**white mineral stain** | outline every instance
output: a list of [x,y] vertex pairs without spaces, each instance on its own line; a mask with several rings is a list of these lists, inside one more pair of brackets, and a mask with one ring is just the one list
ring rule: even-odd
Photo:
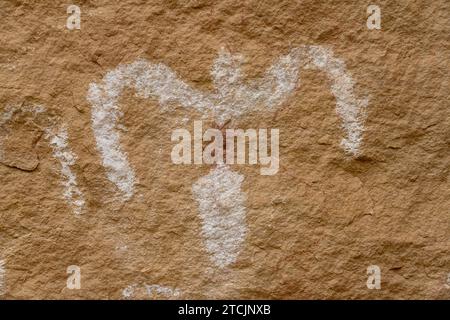
[[5,289],[6,291],[5,285],[6,287],[5,281],[5,277],[6,273],[5,268],[5,262],[4,260],[0,260],[0,296],[5,294]]
[[148,298],[152,299],[158,297],[158,296],[166,298],[176,298],[180,296],[182,292],[178,289],[168,287],[155,284],[150,285],[144,284],[141,286],[134,284],[128,286],[122,290],[122,297],[125,299],[133,299],[136,294],[136,290],[140,289],[144,289],[144,291]]
[[[76,156],[71,150],[68,143],[68,134],[65,125],[59,126],[51,119],[47,119],[50,124],[46,125],[44,128],[46,138],[53,151],[52,155],[58,161],[61,166],[61,172],[62,179],[61,183],[64,189],[63,196],[75,214],[81,214],[85,203],[82,192],[79,189],[77,183],[76,174],[72,172],[71,167],[75,164]],[[38,105],[32,106],[12,107],[7,107],[0,120],[0,127],[10,121],[15,113],[29,113],[34,117],[38,116],[46,111],[45,107]],[[0,139],[0,157],[2,156],[1,143]]]
[[157,285],[158,284],[148,285],[146,283],[145,287],[149,296],[160,295],[162,295],[168,297],[176,297],[180,296],[180,291],[179,289],[175,289],[168,287]]
[[77,157],[71,150],[68,144],[68,136],[67,129],[63,126],[54,132],[53,129],[46,129],[46,137],[49,141],[49,143],[53,150],[53,157],[58,160],[61,166],[61,173],[62,179],[61,183],[64,188],[63,196],[72,208],[75,214],[81,214],[85,203],[82,192],[78,188],[76,176],[71,169],[71,168],[75,163]]

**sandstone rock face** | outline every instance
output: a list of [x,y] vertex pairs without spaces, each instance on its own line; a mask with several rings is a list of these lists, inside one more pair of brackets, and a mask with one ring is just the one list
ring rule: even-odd
[[[381,10],[381,29],[368,29],[368,1],[209,1],[205,0],[167,1],[79,1],[81,29],[67,29],[67,1],[0,1],[0,285],[0,299],[337,299],[450,299],[450,115],[449,100],[450,78],[450,5],[448,1],[376,1]],[[260,164],[174,164],[171,155],[175,142],[170,139],[175,129],[193,130],[194,122],[202,120],[203,129],[279,129],[279,170],[273,175],[262,175]],[[369,289],[367,267],[379,266],[381,288]],[[79,287],[71,282],[78,273],[66,273],[79,269]]]

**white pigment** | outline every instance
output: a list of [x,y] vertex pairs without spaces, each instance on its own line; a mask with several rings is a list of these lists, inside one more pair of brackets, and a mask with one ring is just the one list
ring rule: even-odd
[[203,92],[192,88],[186,83],[178,78],[177,74],[162,63],[153,63],[142,60],[126,65],[122,65],[107,73],[101,83],[91,83],[88,93],[88,99],[92,106],[92,124],[98,150],[101,154],[103,163],[107,170],[108,179],[121,191],[123,200],[129,199],[133,194],[136,181],[135,173],[128,161],[127,155],[120,145],[120,136],[117,123],[122,116],[117,102],[124,88],[134,88],[139,96],[157,98],[162,108],[177,104],[187,108],[194,108],[202,113],[204,117],[212,116],[220,124],[250,111],[272,109],[283,104],[295,90],[300,76],[300,68],[315,68],[325,72],[331,83],[331,91],[336,99],[336,111],[341,120],[346,137],[342,139],[341,146],[347,153],[354,156],[358,154],[361,145],[367,99],[358,99],[354,94],[354,81],[346,69],[343,61],[335,57],[330,49],[318,46],[302,46],[291,50],[287,55],[280,57],[268,68],[264,76],[252,81],[245,81],[241,68],[243,57],[231,54],[222,49],[213,64],[211,74],[215,87],[214,92]]
[[201,178],[194,184],[192,188],[194,196],[198,204],[200,216],[202,221],[202,234],[204,238],[207,250],[216,266],[223,268],[236,261],[238,255],[246,235],[245,206],[245,194],[241,191],[241,187],[244,177],[238,173],[230,171],[228,167],[224,165],[220,165],[212,170],[209,174]]

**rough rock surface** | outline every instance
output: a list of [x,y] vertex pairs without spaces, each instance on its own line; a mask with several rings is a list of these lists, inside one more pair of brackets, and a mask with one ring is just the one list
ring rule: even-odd
[[[273,1],[211,1],[207,0],[165,1],[76,1],[81,10],[81,30],[67,30],[67,1],[20,1],[0,0],[0,299],[90,299],[257,298],[282,299],[341,298],[364,299],[395,298],[450,299],[450,182],[450,97],[450,4],[447,0],[377,1],[382,13],[381,30],[369,30],[366,25],[368,1]],[[135,87],[126,87],[116,99],[123,114],[116,129],[135,179],[134,190],[127,199],[122,199],[117,185],[110,180],[93,130],[93,104],[87,97],[92,84],[100,84],[109,71],[141,59],[168,67],[191,88],[207,93],[216,90],[210,71],[221,49],[242,57],[242,74],[246,80],[258,79],[280,57],[301,46],[322,46],[343,61],[354,82],[354,95],[368,98],[360,152],[351,158],[339,145],[345,135],[336,108],[337,101],[325,72],[304,68],[292,94],[275,109],[256,109],[230,119],[222,128],[278,128],[280,132],[280,167],[277,175],[260,176],[259,165],[231,165],[226,171],[214,171],[215,165],[179,165],[171,163],[172,133],[177,128],[192,129],[194,120],[204,119],[204,126],[219,127],[214,119],[176,101],[165,107],[153,96],[136,95]],[[366,269],[372,264],[381,267],[381,290],[368,290]],[[81,289],[67,289],[67,266],[81,267]],[[204,206],[216,201],[215,212],[202,209],[195,197],[217,195]],[[239,226],[219,219],[239,215]],[[221,249],[233,251],[232,259],[220,256]],[[217,192],[201,193],[202,184]],[[228,244],[227,237],[238,233],[239,237]],[[203,219],[218,218],[209,226]],[[215,227],[223,229],[214,240]],[[213,181],[200,180],[211,175]]]

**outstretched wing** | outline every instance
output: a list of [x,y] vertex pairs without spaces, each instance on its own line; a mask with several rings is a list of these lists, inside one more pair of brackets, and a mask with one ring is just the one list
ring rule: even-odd
[[301,68],[314,68],[326,73],[331,85],[330,89],[336,100],[336,112],[342,120],[342,126],[346,133],[346,137],[342,141],[342,148],[351,155],[357,155],[362,140],[363,124],[365,117],[365,108],[368,103],[367,99],[359,99],[354,94],[354,81],[346,69],[343,61],[335,57],[330,49],[318,46],[304,46],[290,50],[288,54],[280,57],[267,69],[263,77],[250,81],[245,81],[241,71],[241,57],[232,55],[228,52],[222,49],[215,61],[211,72],[217,91],[213,97],[217,105],[215,112],[220,123],[252,110],[270,109],[282,105],[285,101],[294,91],[299,80]]
[[91,83],[88,94],[88,99],[92,105],[92,124],[97,146],[101,154],[108,178],[116,185],[123,194],[123,200],[129,199],[134,191],[135,175],[133,170],[128,162],[126,153],[121,149],[119,133],[116,129],[117,123],[122,114],[118,105],[117,101],[125,87],[134,88],[137,94],[146,98],[151,97],[158,99],[161,105],[175,103],[188,108],[194,108],[204,113],[213,109],[213,103],[207,95],[193,89],[186,83],[178,79],[175,73],[168,67],[162,64],[155,64],[140,60],[128,65],[122,65],[114,70],[107,73],[100,84]]

